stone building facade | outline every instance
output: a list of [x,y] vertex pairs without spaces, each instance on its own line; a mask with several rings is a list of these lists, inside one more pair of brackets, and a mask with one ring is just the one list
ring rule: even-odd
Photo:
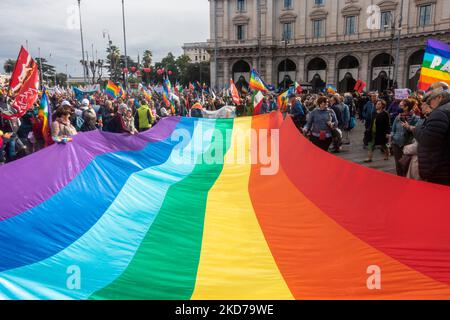
[[210,61],[210,56],[208,52],[208,43],[204,42],[198,42],[196,43],[185,43],[182,48],[185,56],[186,55],[190,57],[191,63],[208,62]]
[[[450,43],[450,0],[210,0],[210,28],[209,51],[211,55],[211,84],[219,88],[224,86],[231,78],[241,85],[249,81],[251,67],[257,69],[265,81],[276,86],[283,86],[294,80],[309,85],[318,90],[329,84],[336,86],[340,92],[352,90],[356,81],[360,79],[366,82],[369,90],[384,90],[395,82],[398,87],[416,88],[426,42],[429,37]],[[396,63],[398,34],[400,32],[399,63]]]

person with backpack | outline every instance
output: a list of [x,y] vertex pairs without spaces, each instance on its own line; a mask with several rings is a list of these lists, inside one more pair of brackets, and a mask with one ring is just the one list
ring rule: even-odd
[[80,129],[81,132],[86,132],[93,131],[97,129],[97,116],[95,111],[93,108],[92,104],[87,99],[83,99],[82,106],[81,111],[82,109],[81,117],[83,120],[83,124]]
[[354,100],[354,99],[351,93],[345,93],[344,96],[344,101],[343,103],[348,107],[349,113],[349,120],[348,125],[344,131],[343,143],[344,145],[348,145],[350,144],[350,140],[349,136],[350,132],[356,127],[357,120],[356,122],[356,106]]
[[304,126],[306,123],[306,114],[305,109],[302,104],[297,98],[296,94],[291,94],[289,97],[290,110],[290,114],[296,127],[301,131]]

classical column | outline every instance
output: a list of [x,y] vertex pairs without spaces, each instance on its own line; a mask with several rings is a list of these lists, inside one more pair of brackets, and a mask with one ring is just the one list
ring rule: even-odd
[[224,77],[223,81],[222,86],[226,86],[224,85],[229,81],[231,77],[230,75],[230,71],[229,60],[226,58],[224,58],[223,61],[223,73]]
[[366,89],[370,88],[371,81],[370,77],[371,73],[370,71],[369,52],[367,51],[361,53],[361,65],[359,66],[360,70],[359,76],[360,80],[361,80],[367,83],[367,85]]
[[402,49],[401,51],[400,49],[400,53],[399,57],[400,57],[398,65],[399,66],[398,73],[398,88],[406,88],[407,86],[407,79],[405,79],[406,73],[407,63],[406,54],[406,50]]
[[334,55],[330,55],[326,57],[328,58],[327,78],[326,83],[329,84],[333,84],[331,85],[337,86],[336,78],[337,80],[336,73],[336,68],[337,70],[336,63],[336,56]]
[[305,73],[306,66],[305,65],[305,56],[303,55],[297,59],[297,80],[300,82],[304,81],[304,82],[308,81],[308,80]]
[[272,42],[274,40],[273,37],[273,15],[274,7],[273,0],[266,0],[267,6],[267,11],[266,28],[267,32],[266,33],[266,38],[270,41]]
[[215,59],[211,59],[210,62],[210,72],[211,80],[210,78],[212,88],[216,88],[217,86],[217,75],[218,63],[220,62],[217,62],[217,64]]
[[211,23],[210,25],[211,43],[213,47],[211,56],[210,57],[210,79],[211,87],[213,88],[217,87],[217,63],[218,65],[217,58],[217,33],[218,35],[217,28],[217,8],[215,0],[211,0],[210,5],[210,19]]
[[229,2],[228,0],[224,0],[223,3],[224,10],[223,23],[223,40],[226,41],[230,40],[229,35],[229,27],[230,17]]
[[[258,63],[258,57],[254,56],[256,57],[252,57],[252,64],[251,68],[256,69],[257,69]],[[259,70],[258,71],[259,73]]]
[[273,78],[273,58],[271,57],[267,57],[266,60],[265,81],[273,85],[275,85],[275,82]]

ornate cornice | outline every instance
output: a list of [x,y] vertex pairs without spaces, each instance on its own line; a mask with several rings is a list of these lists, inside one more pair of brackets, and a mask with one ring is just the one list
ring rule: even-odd
[[361,9],[362,8],[356,5],[348,5],[341,10],[341,14],[344,16],[356,16],[360,14]]
[[290,12],[286,12],[281,15],[280,15],[279,19],[281,23],[286,23],[295,22],[297,18],[297,15],[294,13]]
[[309,16],[311,20],[321,19],[325,19],[327,17],[328,13],[328,12],[323,9],[319,9],[312,11]]
[[388,0],[382,0],[384,1],[380,1],[377,5],[380,7],[381,11],[395,11],[398,5],[398,3],[394,1]]
[[240,14],[242,15],[238,15],[234,17],[232,21],[233,21],[234,24],[248,24],[250,20],[250,18],[248,16],[244,15]]

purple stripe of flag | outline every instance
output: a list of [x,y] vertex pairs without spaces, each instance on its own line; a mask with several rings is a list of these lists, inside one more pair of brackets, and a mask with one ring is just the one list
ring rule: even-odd
[[[143,149],[147,144],[165,140],[170,136],[181,118],[177,117],[163,119],[164,123],[145,133],[134,136],[108,133],[99,131],[93,131],[75,136],[73,142],[66,145],[54,145],[46,149],[33,154],[25,158],[0,167],[1,186],[0,199],[0,222],[20,214],[45,201],[63,188],[77,176],[81,171],[85,169],[94,158],[103,154],[121,151],[135,151]],[[70,163],[77,163],[77,167],[66,167]],[[79,161],[70,161],[71,158],[77,158]]]

